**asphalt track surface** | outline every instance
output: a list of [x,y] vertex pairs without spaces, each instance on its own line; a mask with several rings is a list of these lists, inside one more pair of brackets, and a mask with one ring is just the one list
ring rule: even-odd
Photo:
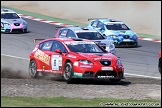
[[[157,53],[160,51],[161,47],[161,43],[144,40],[139,40],[139,47],[135,48],[116,48],[117,50],[117,56],[121,59],[125,69],[125,73],[132,74],[134,74],[146,76],[158,77],[162,76],[159,74],[157,66],[158,66],[158,58]],[[17,34],[5,34],[1,33],[1,54],[5,54],[15,56],[21,57],[29,59],[29,55],[34,48],[36,44],[37,43],[33,43],[33,39],[38,38],[44,39],[53,37],[56,32],[55,27],[58,25],[52,25],[24,18],[28,23],[28,27],[29,33]]]

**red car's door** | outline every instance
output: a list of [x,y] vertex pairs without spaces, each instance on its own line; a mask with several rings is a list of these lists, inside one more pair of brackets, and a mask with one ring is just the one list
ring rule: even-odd
[[61,73],[62,71],[62,55],[60,53],[49,51],[43,51],[44,54],[42,54],[42,57],[39,57],[43,59],[39,59],[40,66],[42,70],[40,71],[46,72]]
[[58,53],[53,53],[51,56],[51,69],[54,73],[55,72],[61,73],[62,71],[62,55]]

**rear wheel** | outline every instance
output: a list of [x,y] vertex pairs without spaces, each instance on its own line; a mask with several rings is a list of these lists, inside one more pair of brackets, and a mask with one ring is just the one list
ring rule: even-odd
[[63,76],[64,80],[68,83],[72,83],[72,79],[73,81],[72,77],[74,72],[73,71],[73,67],[71,62],[67,62],[64,67],[64,71]]
[[29,75],[33,78],[34,78],[38,77],[37,66],[36,61],[35,60],[31,60],[29,66]]
[[158,65],[158,69],[161,75],[161,59],[160,57]]

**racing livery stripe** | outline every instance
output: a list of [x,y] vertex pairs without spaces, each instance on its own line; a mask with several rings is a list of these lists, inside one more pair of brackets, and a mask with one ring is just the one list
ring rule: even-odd
[[[17,14],[24,18],[30,19],[33,20],[42,22],[51,24],[55,25],[64,26],[68,27],[66,26],[72,26],[74,25],[65,24],[58,22],[52,21],[48,21],[43,19],[37,18],[30,16],[22,14]],[[161,40],[149,38],[140,37],[139,35],[138,39],[143,40],[145,40],[155,42],[160,42],[161,44]]]

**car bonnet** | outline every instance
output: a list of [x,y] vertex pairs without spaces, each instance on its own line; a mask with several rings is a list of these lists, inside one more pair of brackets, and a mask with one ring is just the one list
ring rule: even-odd
[[78,56],[81,56],[78,58],[82,59],[81,58],[93,61],[100,60],[111,60],[116,59],[116,56],[110,53],[78,53]]
[[5,21],[9,23],[23,23],[24,20],[20,18],[18,19],[3,19],[3,21]]
[[135,33],[131,30],[109,30],[109,32],[107,33],[114,35],[122,35],[120,36],[125,35],[130,35],[130,36],[134,34]]
[[105,46],[110,46],[111,43],[113,43],[113,40],[102,39],[100,40],[91,40],[93,41],[99,43],[97,44],[104,43],[107,45]]

